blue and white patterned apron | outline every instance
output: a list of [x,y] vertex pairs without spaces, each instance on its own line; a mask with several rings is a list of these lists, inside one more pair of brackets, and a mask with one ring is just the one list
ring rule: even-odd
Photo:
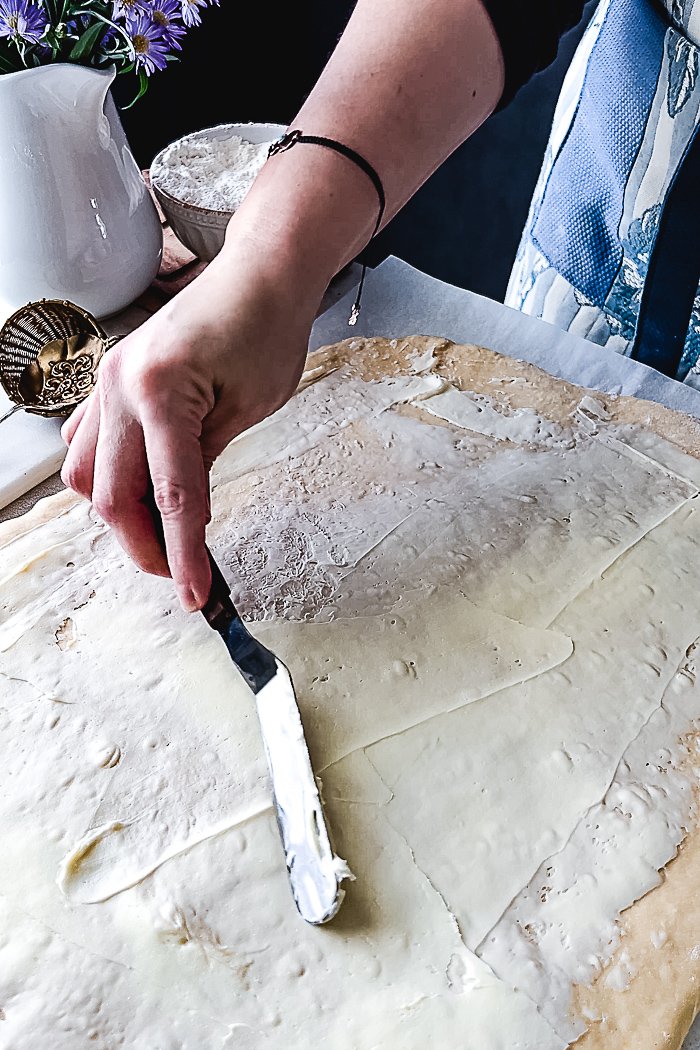
[[602,0],[579,44],[561,90],[542,167],[506,293],[505,303],[617,352],[637,359],[700,389],[700,51],[700,0]]

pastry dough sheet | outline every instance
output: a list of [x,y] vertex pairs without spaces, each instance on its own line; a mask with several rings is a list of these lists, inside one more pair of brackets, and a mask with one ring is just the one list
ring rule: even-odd
[[700,951],[695,952],[693,910],[679,908],[697,872],[695,643],[700,635],[700,592],[693,585],[699,528],[698,425],[657,405],[590,394],[486,350],[421,336],[399,340],[351,340],[316,352],[293,402],[233,445],[215,467],[211,542],[251,628],[290,664],[337,844],[355,875],[338,918],[322,930],[301,926],[286,885],[254,706],[215,635],[176,606],[169,583],[137,574],[89,508],[66,492],[0,528],[0,724],[8,747],[0,796],[0,1045],[75,1050],[89,1038],[98,1046],[262,1047],[421,1048],[438,1038],[445,1050],[555,1050],[570,1045],[677,1050],[695,1012]]

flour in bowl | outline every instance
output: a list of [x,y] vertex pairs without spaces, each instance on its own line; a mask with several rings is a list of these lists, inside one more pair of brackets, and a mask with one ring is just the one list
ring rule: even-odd
[[225,138],[200,133],[176,141],[164,150],[153,173],[160,188],[181,200],[200,207],[229,211],[239,206],[266,159],[270,142],[252,143],[235,134]]

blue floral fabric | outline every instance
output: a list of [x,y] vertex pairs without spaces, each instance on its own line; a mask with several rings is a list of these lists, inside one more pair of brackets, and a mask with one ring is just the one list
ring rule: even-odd
[[[657,270],[649,265],[678,172],[695,141],[700,119],[700,0],[601,0],[580,42],[562,86],[543,163],[505,297],[506,303],[623,354],[632,355],[645,282]],[[700,388],[700,295],[696,295],[680,338],[675,377]],[[700,244],[692,243],[673,264],[700,274]],[[700,185],[696,205],[700,210]]]

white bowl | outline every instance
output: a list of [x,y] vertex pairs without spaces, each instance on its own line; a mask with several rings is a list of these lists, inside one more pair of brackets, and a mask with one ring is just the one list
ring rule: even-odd
[[163,158],[167,150],[178,144],[202,139],[225,140],[235,135],[253,143],[271,142],[286,132],[287,126],[282,124],[249,122],[221,124],[189,133],[169,144],[156,154],[150,166],[150,181],[153,192],[162,209],[168,223],[181,243],[203,261],[212,261],[223,245],[226,227],[235,209],[221,210],[199,206],[178,198],[158,184],[163,172]]

